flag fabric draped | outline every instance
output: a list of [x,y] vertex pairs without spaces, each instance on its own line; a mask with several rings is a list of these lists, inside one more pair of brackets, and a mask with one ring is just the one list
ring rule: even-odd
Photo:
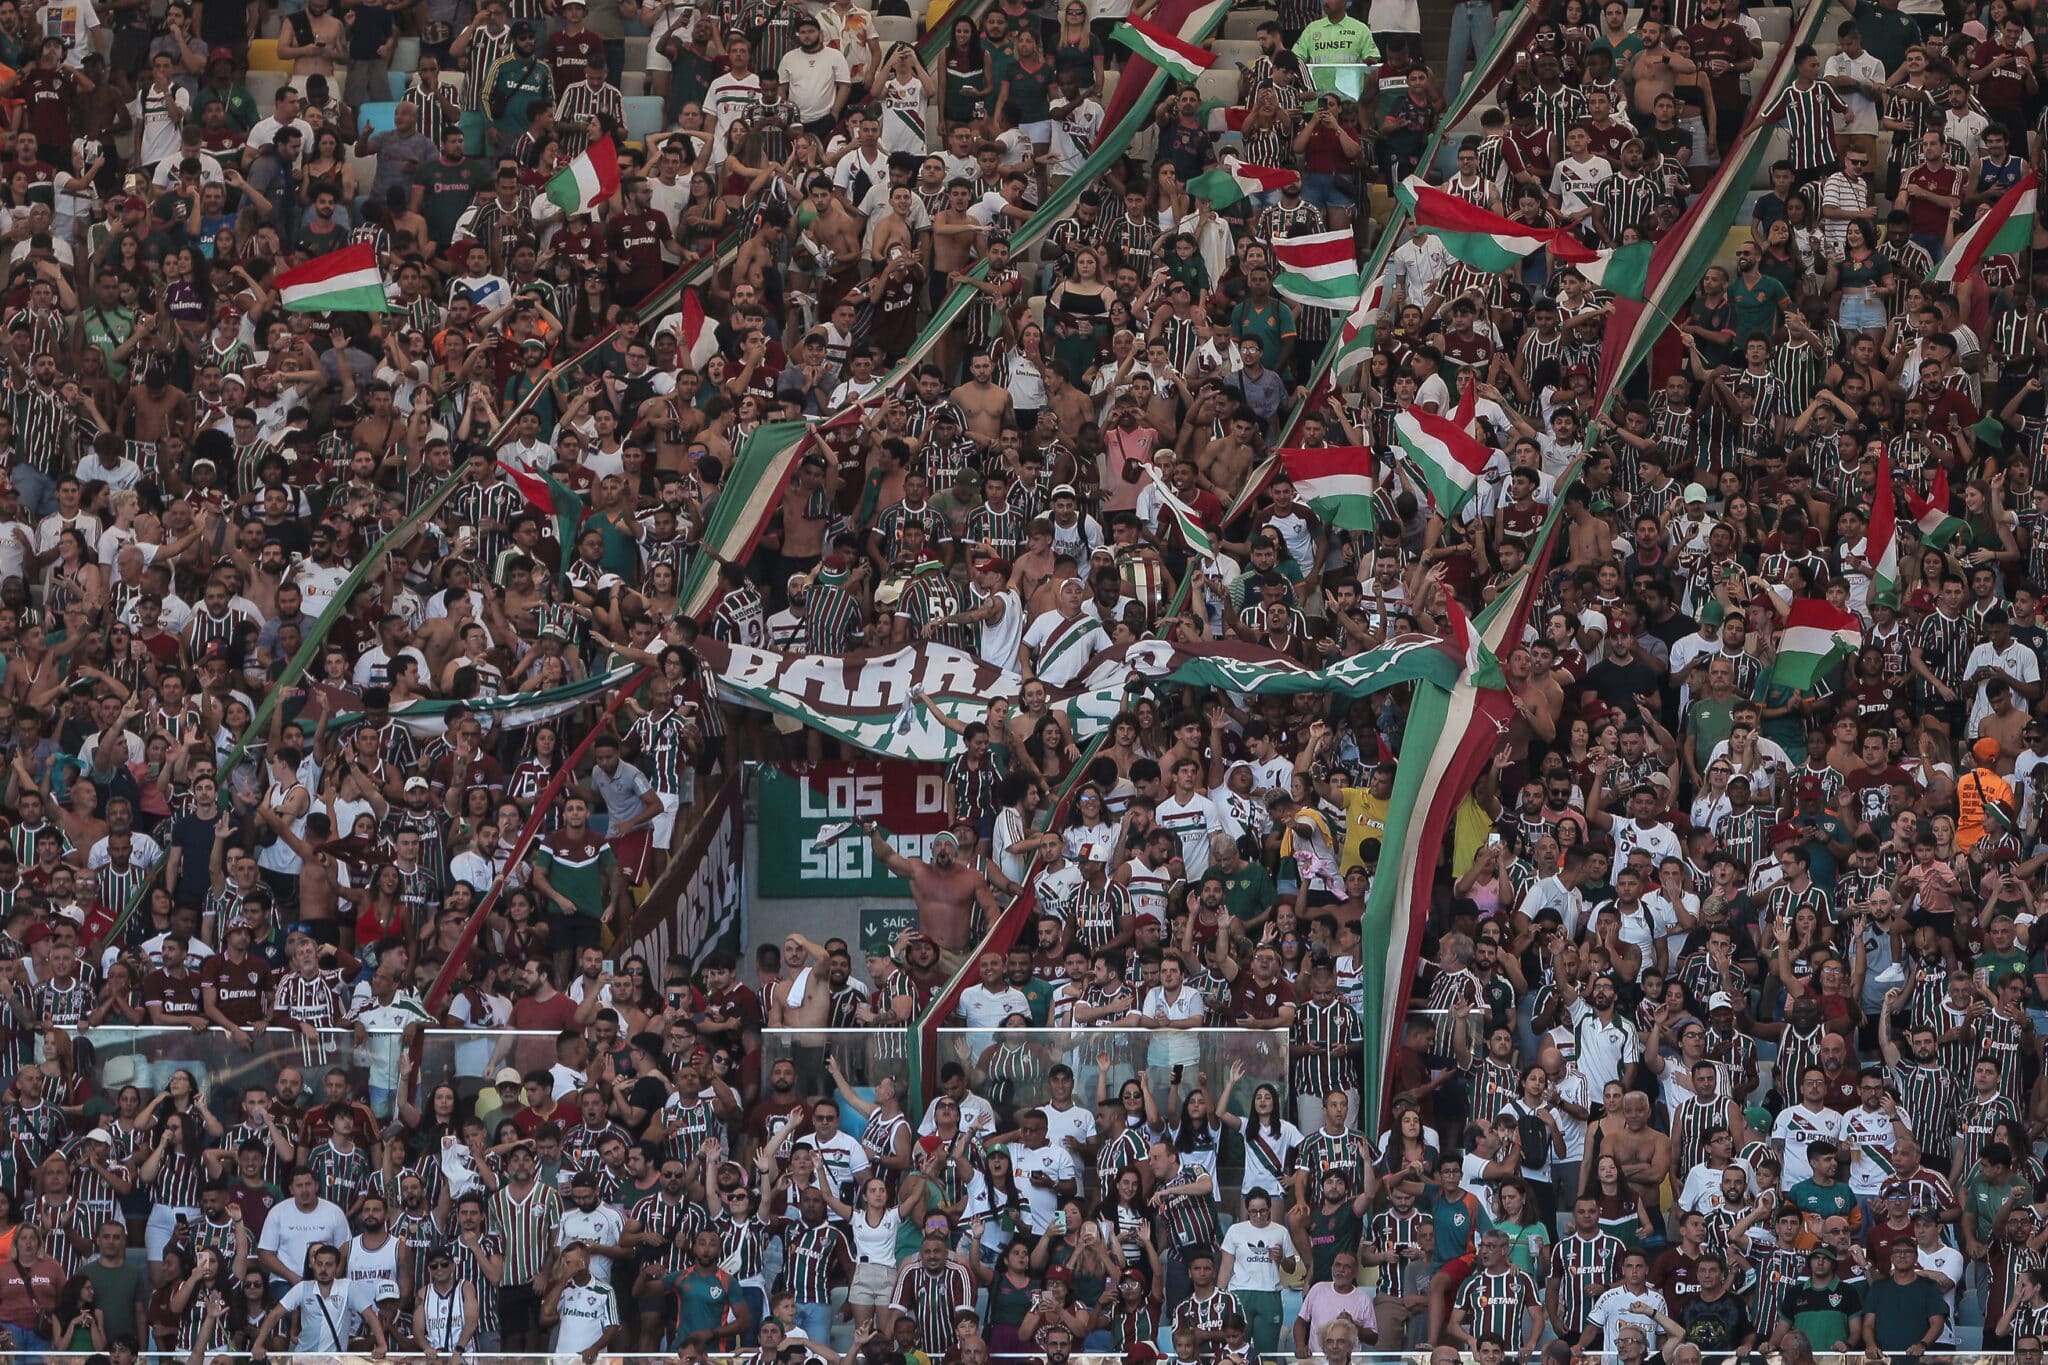
[[1418,406],[1411,406],[1394,416],[1393,429],[1396,441],[1421,470],[1427,487],[1441,515],[1448,520],[1455,517],[1474,493],[1492,453],[1487,445],[1464,430],[1455,420],[1433,414]]
[[697,290],[689,289],[683,293],[680,317],[680,349],[687,358],[691,368],[701,371],[711,358],[720,353],[716,327],[705,314]]
[[1505,688],[1506,680],[1494,652],[1488,648],[1455,598],[1447,593],[1443,597],[1448,624],[1448,639],[1459,655],[1465,680],[1475,687]]
[[1253,195],[1279,191],[1298,182],[1299,173],[1288,169],[1250,164],[1226,153],[1219,167],[1206,172],[1189,181],[1186,187],[1191,196],[1208,199],[1218,210],[1232,206]]
[[1361,294],[1361,276],[1353,234],[1349,228],[1276,240],[1272,246],[1279,270],[1274,287],[1283,296],[1310,307],[1352,309]]
[[586,150],[547,182],[544,196],[560,209],[565,217],[590,212],[618,191],[621,179],[616,148],[609,136],[592,142]]
[[2024,252],[2031,244],[2036,221],[2038,176],[2030,171],[1991,204],[1988,210],[1956,238],[1930,278],[1946,282],[1968,278],[1977,273],[1987,258]]
[[1111,38],[1182,82],[1191,83],[1217,61],[1216,54],[1134,16],[1125,19],[1111,31]]
[[1887,605],[1896,609],[1899,604],[1899,562],[1896,523],[1895,495],[1888,455],[1881,446],[1877,462],[1877,485],[1868,522],[1865,558],[1873,570],[1868,601],[1873,605]]
[[1178,525],[1183,539],[1195,556],[1205,562],[1214,558],[1216,553],[1214,541],[1209,531],[1192,508],[1175,494],[1154,466],[1147,465],[1146,470],[1156,495]]
[[1311,449],[1284,449],[1277,452],[1287,476],[1294,485],[1297,498],[1335,529],[1371,531],[1377,524],[1374,497],[1377,488],[1374,456],[1370,447],[1327,447]]
[[1861,647],[1863,639],[1862,625],[1855,615],[1818,599],[1795,599],[1779,640],[1778,652],[1771,671],[1771,683],[1801,691],[1811,690],[1838,663]]
[[585,516],[585,504],[578,494],[549,474],[532,472],[500,459],[497,464],[534,510],[552,519],[561,553],[561,577],[565,582],[574,556],[575,542]]
[[1647,298],[1649,268],[1655,245],[1647,240],[1596,253],[1596,259],[1576,266],[1577,271],[1594,285],[1620,297],[1639,302]]
[[1554,260],[1562,264],[1582,264],[1593,260],[1596,254],[1580,242],[1570,229],[1535,229],[1492,212],[1411,176],[1397,188],[1397,195],[1410,210],[1416,233],[1435,237],[1452,257],[1475,269],[1495,273],[1512,269],[1539,250],[1549,250]]
[[1945,470],[1937,470],[1932,481],[1928,498],[1922,499],[1910,487],[1903,490],[1908,509],[1912,515],[1922,544],[1935,549],[1944,548],[1967,528],[1962,520],[1950,514],[1950,494]]
[[1338,349],[1330,364],[1330,378],[1332,382],[1339,381],[1369,357],[1375,344],[1377,327],[1381,317],[1385,295],[1384,277],[1375,279],[1362,293],[1357,305],[1342,325]]
[[395,311],[389,303],[375,250],[370,242],[362,242],[328,253],[278,275],[275,280],[284,310],[303,312],[374,312]]

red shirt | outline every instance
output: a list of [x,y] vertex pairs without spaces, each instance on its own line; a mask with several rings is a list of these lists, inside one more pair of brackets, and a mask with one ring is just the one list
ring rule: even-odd
[[263,996],[272,989],[274,974],[268,963],[251,954],[240,964],[230,963],[225,954],[218,954],[205,960],[200,970],[201,986],[213,988],[221,1013],[238,1025],[251,1026],[263,1018]]
[[1234,1021],[1240,1023],[1254,1019],[1273,1019],[1281,1007],[1295,1003],[1293,991],[1283,978],[1266,985],[1257,984],[1248,966],[1238,974],[1230,987],[1229,1010]]
[[512,1026],[514,1030],[558,1033],[575,1026],[576,1004],[564,993],[558,992],[544,1003],[528,996],[513,1001]]
[[145,1006],[154,1006],[170,1016],[197,1017],[202,1014],[202,989],[200,976],[188,966],[176,979],[163,969],[151,971],[144,977],[141,989]]
[[668,272],[662,249],[672,236],[666,216],[651,211],[646,213],[625,212],[615,215],[607,227],[607,244],[610,248],[618,284],[629,290],[647,291],[659,286]]
[[[1937,170],[1923,163],[1910,171],[1907,177],[1908,183],[1926,192],[1952,197],[1961,196],[1965,173],[1962,169],[1946,165]],[[1908,199],[1909,231],[1916,236],[1940,236],[1945,233],[1949,219],[1949,209],[1926,199],[1915,197]]]

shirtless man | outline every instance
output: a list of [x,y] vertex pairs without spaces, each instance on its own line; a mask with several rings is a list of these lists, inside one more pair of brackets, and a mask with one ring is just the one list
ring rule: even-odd
[[970,379],[953,390],[949,398],[964,415],[967,433],[981,445],[995,445],[1005,425],[1015,423],[1008,390],[993,382],[994,362],[992,357],[984,353],[973,356],[969,362]]
[[1564,699],[1562,690],[1552,677],[1535,675],[1528,649],[1517,646],[1503,659],[1503,671],[1517,714],[1507,730],[1505,756],[1513,763],[1522,763],[1527,759],[1532,737],[1547,743],[1555,737]]
[[888,261],[894,251],[916,253],[916,241],[909,225],[915,200],[914,190],[907,186],[898,186],[891,190],[888,201],[891,212],[879,218],[875,225],[874,234],[867,251],[867,260],[878,268]]
[[192,412],[188,394],[167,383],[163,363],[153,361],[146,367],[142,383],[131,388],[118,413],[117,424],[126,439],[156,447],[169,435],[189,437]]
[[1049,581],[1054,571],[1056,559],[1051,547],[1053,539],[1050,523],[1040,516],[1027,525],[1024,548],[1013,560],[1010,585],[1024,602],[1031,603],[1039,589]]
[[1695,74],[1697,65],[1689,58],[1678,55],[1665,45],[1665,27],[1659,20],[1646,20],[1637,29],[1643,46],[1630,63],[1628,77],[1632,84],[1632,99],[1639,117],[1634,121],[1640,126],[1654,120],[1656,96],[1666,94],[1675,95],[1676,77]]
[[1197,482],[1218,497],[1227,507],[1243,488],[1246,477],[1260,456],[1262,423],[1250,408],[1240,406],[1229,418],[1227,435],[1207,442],[1201,453]]
[[[822,301],[828,305],[837,302],[859,279],[861,224],[833,192],[829,181],[821,174],[810,182],[808,205],[817,215],[803,235],[822,252],[829,253],[829,268],[816,272]],[[825,264],[826,258],[820,255],[818,264]]]
[[771,204],[763,211],[757,233],[742,244],[733,268],[734,292],[732,307],[736,309],[740,306],[739,284],[751,286],[754,299],[762,296],[771,271],[778,269],[777,263],[783,256],[791,215],[783,205]]
[[1651,1113],[1649,1096],[1639,1091],[1631,1091],[1622,1100],[1622,1131],[1618,1135],[1608,1132],[1601,1153],[1614,1155],[1620,1164],[1623,1177],[1646,1202],[1656,1198],[1670,1170],[1671,1158],[1669,1137],[1649,1127]]
[[949,976],[959,972],[978,940],[977,907],[982,924],[990,923],[999,911],[992,889],[983,874],[961,859],[957,838],[950,833],[941,833],[932,837],[929,860],[909,858],[897,852],[873,819],[861,821],[876,854],[885,868],[908,883],[919,918],[919,931],[939,948],[942,967]]
[[1053,413],[1058,419],[1056,436],[1070,438],[1076,436],[1085,425],[1095,420],[1096,410],[1088,395],[1072,384],[1064,362],[1056,360],[1045,370],[1044,378],[1047,400],[1043,413]]
[[780,552],[785,561],[796,561],[787,568],[789,573],[801,572],[823,556],[824,535],[832,517],[833,499],[836,492],[836,471],[830,462],[814,453],[804,457],[782,500],[780,524]]
[[[954,179],[948,183],[944,206],[934,215],[931,232],[930,304],[935,311],[950,290],[953,274],[970,270],[979,257],[981,244],[988,229],[967,212],[975,190],[967,179]],[[959,343],[955,329],[948,329],[940,341],[938,363],[943,374],[957,373]]]
[[394,410],[394,393],[390,384],[382,380],[373,380],[366,390],[366,411],[358,420],[354,434],[355,448],[375,451],[381,458],[390,452],[398,434],[397,421]]

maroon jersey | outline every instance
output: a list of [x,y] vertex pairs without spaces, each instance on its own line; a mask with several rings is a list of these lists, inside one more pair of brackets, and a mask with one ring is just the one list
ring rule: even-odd
[[142,984],[143,1003],[162,1011],[167,1016],[185,1019],[201,1017],[202,990],[200,975],[187,967],[176,978],[161,968],[145,975]]
[[610,249],[614,279],[622,290],[643,293],[659,286],[667,273],[662,247],[672,238],[669,223],[664,215],[651,211],[646,213],[621,213],[614,216],[607,228],[607,244]]
[[218,954],[205,960],[200,970],[201,986],[212,988],[221,1013],[236,1024],[246,1027],[260,1022],[264,1016],[264,997],[270,993],[274,974],[269,965],[260,958],[250,955],[240,964],[229,962],[225,954]]

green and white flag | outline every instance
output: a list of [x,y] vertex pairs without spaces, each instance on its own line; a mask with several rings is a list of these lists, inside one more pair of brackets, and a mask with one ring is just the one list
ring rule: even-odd
[[1215,559],[1216,552],[1213,538],[1193,509],[1175,494],[1153,466],[1147,466],[1146,471],[1152,482],[1154,492],[1165,509],[1170,512],[1192,554],[1205,562]]
[[1937,468],[1933,478],[1928,499],[1921,499],[1910,487],[1902,490],[1909,509],[1913,516],[1922,544],[1935,549],[1942,549],[1966,531],[1966,524],[1948,511],[1951,504],[1946,471]]
[[1942,282],[1975,277],[1987,259],[2024,252],[2031,245],[2036,222],[2038,177],[2030,171],[2011,188],[1998,196],[1981,217],[1955,238],[1947,254],[1936,267],[1931,278]]
[[1222,157],[1220,166],[1204,173],[1187,182],[1186,189],[1194,197],[1208,199],[1217,210],[1230,207],[1253,195],[1279,191],[1297,182],[1300,174],[1291,170],[1245,163],[1235,156],[1226,154]]
[[1273,251],[1279,270],[1273,287],[1283,296],[1309,307],[1351,310],[1361,294],[1361,276],[1353,233],[1347,229],[1274,240]]
[[1449,522],[1475,493],[1492,452],[1490,448],[1461,428],[1456,421],[1429,412],[1418,406],[1411,406],[1394,416],[1393,430],[1397,443],[1422,471],[1426,485],[1441,515]]
[[1655,244],[1645,241],[1598,252],[1595,260],[1575,267],[1589,282],[1620,298],[1641,302],[1647,298],[1649,269]]
[[360,242],[323,255],[276,276],[274,281],[285,311],[328,313],[396,311],[388,301],[375,249],[369,242]]
[[1330,378],[1332,383],[1340,382],[1350,371],[1366,361],[1372,353],[1385,299],[1384,276],[1375,279],[1363,292],[1356,307],[1342,325],[1338,349],[1330,363]]
[[621,180],[616,148],[609,136],[593,141],[587,149],[547,182],[544,195],[567,217],[591,212],[618,191]]
[[1538,251],[1548,250],[1557,264],[1582,264],[1593,259],[1595,253],[1577,239],[1570,229],[1531,228],[1428,184],[1418,176],[1410,176],[1396,188],[1397,198],[1410,210],[1416,234],[1434,236],[1449,255],[1476,270],[1497,274],[1515,268]]
[[1111,31],[1111,38],[1183,83],[1192,83],[1218,59],[1215,53],[1185,40],[1134,16],[1125,19]]
[[1373,451],[1367,447],[1327,447],[1278,450],[1286,475],[1294,485],[1297,498],[1335,529],[1369,531],[1375,528],[1377,518],[1374,498],[1377,488]]
[[1861,621],[1854,615],[1819,599],[1798,599],[1793,602],[1785,628],[1781,634],[1770,680],[1773,684],[1804,692],[1813,689],[1828,672],[1863,645]]

